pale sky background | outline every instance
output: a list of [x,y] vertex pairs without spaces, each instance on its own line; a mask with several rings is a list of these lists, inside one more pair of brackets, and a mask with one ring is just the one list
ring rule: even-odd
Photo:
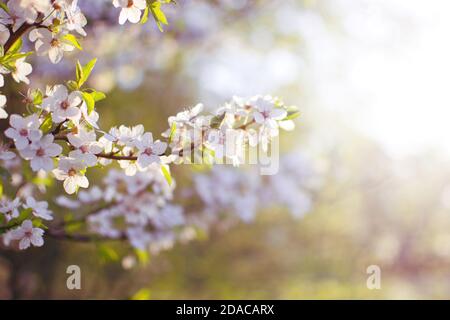
[[222,34],[221,41],[214,53],[199,57],[199,65],[194,62],[192,70],[200,77],[202,100],[209,101],[218,96],[220,101],[234,94],[247,96],[258,93],[273,92],[284,85],[299,81],[300,86],[307,81],[309,94],[325,117],[330,112],[341,114],[345,123],[378,141],[393,155],[402,156],[436,148],[450,155],[450,1],[442,0],[427,1],[416,0],[331,0],[311,2],[319,4],[336,19],[339,26],[335,27],[315,10],[294,10],[292,4],[296,1],[287,1],[275,11],[275,29],[281,34],[296,34],[305,39],[306,48],[279,47],[263,49],[272,42],[271,35],[262,28],[255,28],[250,37]]

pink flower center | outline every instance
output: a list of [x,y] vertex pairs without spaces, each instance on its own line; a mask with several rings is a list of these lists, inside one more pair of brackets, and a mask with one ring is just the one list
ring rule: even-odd
[[28,135],[28,130],[26,129],[21,129],[19,133],[22,137],[27,137]]
[[133,0],[128,0],[127,8],[131,8],[132,7],[134,3],[133,4]]
[[45,150],[41,148],[40,148],[36,151],[36,155],[39,157],[41,157],[45,155]]
[[145,149],[144,153],[150,156],[151,155],[153,154],[153,150],[150,148],[146,148],[148,149]]
[[69,106],[69,102],[66,100],[65,100],[61,102],[60,105],[61,109],[66,110]]
[[31,238],[33,234],[32,231],[33,230],[28,230],[24,233],[25,237]]
[[68,175],[71,177],[76,175],[76,170],[72,168],[68,170]]
[[84,145],[83,144],[80,148],[80,151],[83,153],[87,153],[88,151],[88,146]]

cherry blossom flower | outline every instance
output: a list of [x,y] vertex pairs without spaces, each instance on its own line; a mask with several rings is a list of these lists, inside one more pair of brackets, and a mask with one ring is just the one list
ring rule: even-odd
[[98,186],[94,186],[88,190],[79,192],[78,195],[79,200],[84,203],[89,203],[99,201],[103,198],[103,192]]
[[277,129],[278,127],[277,120],[281,120],[286,117],[287,113],[284,109],[280,108],[276,108],[272,100],[268,97],[256,97],[252,102],[256,109],[254,112],[254,116],[255,122],[271,129]]
[[245,103],[243,99],[239,97],[234,96],[231,101],[218,109],[216,113],[219,117],[223,115],[225,124],[229,127],[233,127],[232,126],[235,122],[236,117],[238,116],[243,117],[247,116],[247,112],[244,108]]
[[10,151],[8,146],[3,143],[0,142],[0,160],[10,160],[16,157],[15,153]]
[[180,112],[175,116],[169,116],[168,120],[170,128],[175,121],[177,128],[183,127],[184,125],[188,124],[193,125],[193,120],[202,112],[204,108],[203,104],[197,104],[197,105],[190,109]]
[[140,167],[143,168],[149,167],[148,166],[153,163],[160,163],[159,155],[160,155],[167,149],[167,144],[159,141],[159,140],[153,142],[153,135],[149,132],[143,135],[141,139],[136,142],[136,146],[139,151],[137,158],[137,162]]
[[6,221],[10,221],[11,219],[16,218],[19,216],[19,212],[18,208],[20,207],[21,203],[19,198],[16,198],[12,201],[5,198],[0,201],[0,213],[3,213],[6,219]]
[[133,23],[139,23],[141,15],[141,10],[146,8],[146,0],[113,0],[113,5],[117,8],[121,8],[119,19],[119,24],[124,24],[127,20]]
[[128,238],[130,242],[133,247],[138,249],[145,250],[146,248],[149,244],[151,240],[151,235],[147,232],[145,230],[142,226],[138,226],[136,227],[128,228],[126,232]]
[[[285,109],[275,107],[275,105],[272,98],[268,96],[264,97],[259,96],[252,99],[251,103],[255,108],[253,114],[255,123],[261,125],[259,129],[259,134],[252,137],[257,139],[249,142],[252,145],[256,145],[257,143],[261,143],[263,149],[266,153],[271,137],[276,137],[279,133],[279,122],[284,122],[280,120],[282,120],[288,115]],[[290,123],[285,123],[284,127],[291,129]]]
[[78,6],[78,0],[73,0],[71,4],[70,5],[65,2],[63,5],[64,10],[67,20],[65,27],[70,31],[74,31],[78,32],[81,36],[86,36],[86,31],[82,28],[87,24],[87,20],[86,18]]
[[56,123],[60,123],[68,119],[78,123],[81,116],[81,111],[78,106],[82,104],[83,100],[82,101],[81,94],[77,91],[71,92],[69,95],[68,90],[64,85],[56,85],[53,89],[49,96],[43,100],[42,107],[52,112],[52,120]]
[[38,56],[43,56],[48,55],[51,62],[55,64],[61,61],[63,57],[65,51],[73,51],[75,47],[71,43],[64,39],[64,33],[58,33],[52,32],[47,29],[35,29],[30,32],[29,38],[31,42],[35,42],[35,46],[36,52]]
[[[119,160],[118,162],[121,168],[125,170],[125,174],[129,176],[131,176],[135,175],[138,169],[138,166],[136,161],[132,160]],[[133,156],[135,152],[134,148],[127,147],[123,148],[122,153],[125,156]]]
[[0,119],[6,119],[8,116],[8,114],[4,109],[6,102],[6,97],[4,95],[0,94]]
[[10,0],[12,1],[8,1],[7,5],[8,9],[8,13],[2,9],[0,11],[0,24],[5,25],[11,25],[14,32],[25,22],[25,18],[22,11],[23,11],[19,0]]
[[40,228],[34,228],[31,220],[25,220],[19,227],[13,230],[11,234],[11,239],[19,241],[19,249],[24,250],[28,248],[32,245],[37,247],[41,247],[44,243],[43,238],[44,230]]
[[132,128],[122,125],[118,128],[114,127],[110,129],[109,133],[105,137],[110,140],[120,145],[133,147],[137,141],[144,133],[144,125],[139,125],[131,127]]
[[58,168],[53,170],[56,179],[60,180],[64,180],[63,185],[64,189],[68,194],[72,194],[77,191],[78,187],[85,188],[89,187],[89,182],[84,173],[84,169],[87,167],[82,162],[76,159],[70,158],[63,158],[59,160]]
[[81,113],[84,120],[95,129],[99,129],[98,125],[97,123],[99,118],[99,114],[94,110],[92,110],[89,114],[86,103],[83,101],[80,107]]
[[51,4],[49,0],[11,0],[18,2],[18,6],[20,11],[20,15],[25,18],[26,22],[31,24],[35,22],[37,18],[39,13],[44,13],[49,11],[51,7]]
[[19,150],[26,148],[31,141],[36,141],[40,139],[42,135],[42,133],[39,129],[40,124],[38,114],[33,114],[24,118],[19,115],[13,114],[10,118],[10,123],[11,127],[6,130],[5,133],[6,136],[14,140],[16,148]]
[[[0,24],[0,45],[5,45],[5,44],[9,38],[10,37],[10,33],[7,27],[4,26],[6,25]],[[0,15],[0,21],[1,19],[1,13]],[[4,11],[2,10],[1,10],[2,12]]]
[[186,221],[186,220],[183,214],[183,208],[180,206],[170,205],[166,205],[168,206],[163,207],[161,211],[154,215],[150,219],[152,224],[159,229],[169,229],[174,227],[183,225]]
[[12,237],[13,230],[11,230],[7,232],[2,235],[2,241],[4,246],[9,247],[11,243],[14,239]]
[[224,157],[225,153],[225,146],[226,142],[227,132],[231,132],[229,131],[233,130],[226,126],[224,126],[220,129],[213,129],[208,132],[207,139],[206,143],[207,147],[214,151],[214,155],[216,159],[221,159]]
[[225,156],[232,161],[233,166],[237,167],[245,162],[245,144],[246,132],[243,130],[227,130],[226,135],[226,139],[224,147],[225,152]]
[[26,198],[26,203],[22,206],[26,209],[31,209],[34,216],[46,220],[53,220],[52,212],[48,208],[48,203],[45,201],[37,201],[32,197],[30,196]]
[[55,199],[55,203],[60,206],[63,207],[71,209],[76,209],[80,207],[81,205],[81,203],[79,201],[70,199],[68,197],[64,196],[59,196]]
[[94,130],[88,131],[80,127],[77,134],[69,133],[67,137],[71,145],[77,149],[70,152],[69,155],[70,157],[78,159],[85,163],[88,166],[94,166],[97,162],[97,158],[95,154],[101,153],[102,149],[101,145],[96,141],[96,135]]
[[[16,240],[22,250],[32,246],[43,246],[44,229],[32,226],[42,220],[53,220],[53,215],[46,201],[39,201],[33,197],[38,192],[45,193],[50,170],[56,179],[62,181],[65,192],[73,195],[80,188],[89,188],[87,169],[98,164],[106,165],[116,160],[123,170],[110,170],[103,180],[104,185],[79,192],[76,197],[55,197],[57,204],[75,210],[89,210],[84,232],[109,238],[127,238],[132,246],[155,253],[172,247],[175,241],[189,238],[195,224],[206,226],[227,209],[243,221],[250,221],[261,204],[273,194],[288,207],[294,206],[294,194],[280,190],[261,190],[249,175],[224,173],[203,178],[203,186],[197,186],[197,191],[203,190],[202,199],[207,208],[198,215],[184,214],[182,207],[172,204],[175,182],[171,177],[169,164],[182,163],[186,146],[197,155],[209,150],[212,157],[224,157],[232,159],[234,166],[243,163],[246,144],[250,141],[249,127],[263,136],[263,144],[268,143],[270,137],[278,134],[278,128],[289,129],[293,127],[293,122],[283,121],[288,109],[269,97],[258,97],[246,101],[236,97],[215,113],[202,114],[204,107],[199,104],[168,119],[170,127],[163,135],[171,147],[166,155],[167,143],[155,140],[150,132],[145,133],[143,125],[131,127],[120,125],[106,133],[98,127],[99,115],[92,106],[89,96],[97,103],[104,95],[84,85],[96,61],[92,60],[89,64],[77,68],[76,77],[65,85],[47,86],[45,93],[38,89],[29,89],[23,100],[25,116],[11,115],[5,135],[14,141],[16,151],[22,157],[16,157],[11,144],[0,144],[0,159],[4,168],[12,172],[11,188],[5,188],[6,193],[15,192],[14,201],[4,196],[0,201],[0,213],[4,215],[2,229],[3,242],[7,245]],[[29,30],[29,38],[34,44],[34,51],[40,56],[48,56],[52,63],[59,63],[66,52],[78,47],[74,33],[85,37],[86,18],[78,6],[78,0],[10,0],[6,2],[7,10],[0,9],[0,44],[6,48],[0,66],[0,86],[3,86],[3,74],[10,74],[16,82],[30,83],[28,77],[33,69],[22,54],[21,41],[10,44],[11,37],[22,39]],[[113,5],[120,9],[119,23],[138,23],[143,11],[152,2],[145,0],[113,0]],[[143,76],[145,70],[128,62],[119,62],[120,82],[128,84]],[[230,143],[236,148],[224,151],[226,134],[229,130],[238,137]],[[8,118],[8,113],[3,109],[8,99],[0,93],[0,118]],[[35,173],[31,178],[20,171],[29,165]],[[9,220],[20,217],[20,227],[7,225]],[[283,181],[273,179],[275,185],[282,186]],[[96,131],[105,134],[97,141]],[[293,189],[297,186],[292,181],[286,185]],[[134,75],[130,77],[124,71],[132,70]],[[202,220],[206,211],[212,215]],[[57,138],[65,148],[54,142]],[[94,208],[104,208],[94,212],[89,212]],[[99,42],[98,46],[104,47],[103,42]],[[56,170],[53,163],[58,163]]]
[[109,210],[102,210],[95,215],[93,215],[88,217],[88,225],[90,230],[100,235],[108,237],[113,239],[118,238],[122,233],[114,227],[112,220],[116,215],[113,211]]
[[53,168],[53,157],[57,156],[62,152],[62,148],[60,145],[53,143],[54,139],[54,136],[50,134],[47,134],[39,140],[34,141],[30,144],[24,149],[19,152],[26,160],[30,160],[30,164],[33,171],[43,170],[47,172],[51,171]]
[[32,71],[32,67],[30,63],[25,62],[25,58],[20,58],[15,61],[15,64],[14,69],[11,74],[14,80],[19,83],[21,81],[27,84],[31,83],[27,77]]
[[[113,145],[113,142],[105,137],[106,136],[102,136],[98,141],[99,145],[101,146],[104,153],[109,154],[116,150]],[[97,162],[104,166],[108,165],[113,162],[112,161],[111,159],[104,158],[100,158]]]

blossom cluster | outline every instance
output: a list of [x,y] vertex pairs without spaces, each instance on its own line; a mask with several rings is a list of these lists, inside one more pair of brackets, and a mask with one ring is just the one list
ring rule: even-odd
[[[292,119],[299,115],[296,108],[286,106],[280,99],[269,96],[256,96],[246,100],[236,97],[212,113],[205,110],[201,103],[168,118],[168,127],[158,140],[143,125],[129,126],[120,125],[105,131],[100,128],[100,116],[96,109],[96,104],[107,97],[104,93],[85,86],[98,60],[93,59],[84,65],[77,61],[75,78],[64,83],[34,89],[30,87],[24,95],[25,112],[9,114],[5,109],[7,101],[5,95],[0,95],[0,118],[8,119],[9,127],[3,132],[7,142],[0,144],[0,159],[3,163],[2,172],[10,176],[11,187],[17,187],[12,197],[3,196],[3,183],[0,189],[0,229],[4,245],[17,244],[20,250],[32,246],[42,246],[44,233],[54,237],[126,239],[136,248],[157,251],[171,245],[178,239],[188,239],[192,234],[192,226],[199,225],[198,216],[194,219],[179,205],[173,203],[174,180],[171,176],[169,165],[187,163],[215,164],[232,163],[235,167],[246,163],[245,155],[250,148],[259,146],[266,153],[272,139],[279,135],[279,129],[291,130],[295,127]],[[30,84],[29,76],[34,69],[26,60],[32,53],[47,57],[51,63],[58,64],[67,52],[82,48],[78,37],[87,35],[85,28],[87,21],[76,0],[10,0],[0,6],[0,86],[4,84],[4,75],[10,75],[15,82]],[[145,22],[150,11],[160,29],[167,22],[160,5],[172,1],[114,0],[111,4],[120,9],[119,24]],[[244,213],[243,220],[250,221],[255,212],[244,208],[256,207],[255,198],[246,195],[234,203],[210,194],[214,188],[200,175],[195,182],[199,196],[207,206],[221,205],[225,208],[241,208]],[[62,187],[68,195],[76,195],[77,200],[64,195],[58,198],[57,204],[72,209],[88,207],[95,210],[67,219],[55,216],[55,222],[48,202],[35,199],[38,193],[44,193],[54,179],[62,182]],[[218,172],[212,175],[211,183],[220,185],[231,195],[226,189],[242,190],[246,188],[258,192],[259,180],[244,188],[240,185],[252,183],[249,176],[243,181],[230,181]],[[103,187],[90,186],[89,173],[91,169],[111,165],[115,161],[122,170],[111,169],[105,178]],[[29,52],[21,51],[26,34],[34,50]],[[83,224],[76,235],[68,225]]]
[[[37,201],[32,196],[28,196],[24,202],[18,197],[12,200],[4,198],[0,201],[0,212],[4,215],[4,219],[8,222],[19,217],[21,208],[33,218],[38,218],[44,220],[53,220],[53,212],[48,209],[48,203],[45,201]],[[5,245],[9,245],[11,241],[18,241],[20,250],[27,249],[31,245],[39,247],[44,244],[43,238],[44,230],[38,227],[34,227],[32,219],[25,219],[18,227],[11,230],[3,236],[3,241]]]
[[[147,172],[139,172],[133,176],[127,176],[124,171],[111,170],[103,180],[103,187],[95,187],[87,191],[80,191],[77,200],[61,195],[56,201],[59,206],[78,212],[74,221],[87,221],[87,232],[109,239],[127,239],[134,248],[141,250],[149,250],[154,253],[171,248],[177,241],[185,242],[192,239],[197,231],[220,225],[228,226],[232,222],[242,221],[248,223],[254,220],[258,211],[276,206],[286,207],[293,216],[299,218],[311,209],[311,194],[319,185],[314,181],[315,171],[311,165],[311,161],[299,152],[294,152],[282,158],[283,168],[278,175],[261,177],[252,167],[242,170],[227,166],[215,166],[210,170],[194,174],[194,189],[183,189],[184,197],[183,205],[174,203],[174,183],[169,186],[157,166],[153,164]],[[190,199],[201,199],[202,207],[190,206]],[[95,208],[94,210],[80,213],[84,208]]]
[[255,167],[251,167],[246,170],[240,170],[227,166],[214,166],[210,172],[195,174],[194,179],[194,188],[196,196],[202,201],[203,205],[202,211],[205,216],[216,221],[219,217],[222,219],[225,212],[229,219],[241,221],[248,223],[255,219],[257,212],[276,206],[285,207],[296,218],[302,217],[305,213],[311,210],[312,202],[311,195],[321,182],[314,179],[316,169],[311,166],[311,161],[299,152],[293,152],[282,157],[281,170],[276,175],[264,176],[258,175]]
[[[168,119],[169,129],[161,135],[167,142],[153,139],[152,133],[145,131],[142,125],[131,127],[121,126],[112,128],[107,132],[100,131],[97,123],[98,115],[93,109],[89,115],[82,91],[71,91],[64,84],[48,87],[40,105],[29,103],[40,112],[25,116],[10,115],[10,126],[4,133],[13,141],[14,149],[22,159],[29,162],[32,171],[51,175],[62,181],[66,193],[73,194],[80,188],[87,188],[89,183],[86,173],[89,168],[110,165],[115,159],[124,172],[111,170],[104,181],[105,189],[94,188],[77,192],[78,200],[60,197],[58,203],[67,207],[76,208],[94,201],[108,202],[108,207],[89,214],[85,221],[89,227],[89,231],[106,238],[126,238],[137,248],[149,247],[158,248],[156,239],[163,239],[166,244],[169,238],[175,241],[174,229],[184,221],[181,207],[173,205],[166,206],[166,201],[171,200],[174,184],[168,164],[191,163],[197,156],[207,157],[211,164],[228,157],[234,165],[242,164],[246,146],[260,142],[266,145],[271,137],[278,135],[279,126],[284,127],[293,120],[287,120],[290,112],[275,98],[257,96],[246,101],[236,97],[213,114],[202,114],[202,104],[183,111]],[[254,209],[247,210],[248,206],[253,206],[257,198],[245,196],[238,200],[231,200],[234,207],[247,215],[247,221],[254,217]],[[216,198],[206,199],[214,187],[203,182],[204,190],[198,194],[206,204],[221,205],[223,210],[231,204]],[[245,190],[238,183],[217,179],[220,175],[213,175],[212,183],[226,189]],[[232,153],[227,146],[228,131],[239,137],[233,144]],[[2,153],[4,160],[15,157],[14,152],[4,149]],[[116,220],[127,222],[119,229],[113,225]],[[250,184],[253,174],[243,179],[246,184]],[[3,213],[17,219],[19,214],[11,215],[10,211]],[[261,183],[254,179],[253,188]],[[262,139],[255,138],[254,132],[258,133]],[[11,230],[6,239],[13,238]],[[218,193],[232,195],[226,191]],[[197,182],[203,177],[198,176]]]
[[89,212],[84,212],[81,216],[77,216],[75,221],[85,221],[87,225],[87,232],[109,239],[127,239],[133,247],[143,250],[148,249],[155,252],[182,235],[186,228],[186,220],[182,207],[172,203],[175,184],[168,185],[157,165],[152,165],[147,172],[139,172],[133,176],[127,176],[123,171],[111,170],[104,179],[103,187],[94,187],[87,191],[80,191],[78,199],[74,200],[64,196],[58,197],[56,201],[59,206],[74,210],[79,210],[85,207],[97,209]]
[[[85,97],[86,92],[75,90],[71,92],[63,84],[47,88],[45,96],[40,104],[29,103],[40,111],[24,117],[16,114],[10,116],[10,127],[5,131],[5,135],[13,140],[15,148],[23,159],[29,161],[33,171],[53,172],[56,179],[64,181],[63,185],[67,193],[72,194],[80,188],[88,188],[89,182],[85,175],[87,169],[99,165],[109,165],[115,158],[128,176],[147,170],[153,164],[161,165],[166,170],[165,165],[172,163],[191,162],[198,155],[210,158],[213,163],[229,157],[234,165],[243,164],[247,142],[251,147],[261,143],[265,150],[271,138],[278,135],[280,126],[291,128],[293,123],[288,117],[288,112],[271,97],[255,97],[246,102],[236,97],[232,102],[219,109],[216,115],[201,115],[202,104],[167,119],[170,127],[162,136],[168,143],[153,139],[152,132],[145,132],[142,125],[131,127],[121,126],[112,128],[97,140],[97,133],[102,132],[98,127],[97,121],[100,115],[94,110],[89,113]],[[63,152],[63,147],[55,142],[60,141],[69,147],[67,152]],[[232,137],[230,148],[227,137]],[[169,145],[170,151],[165,152]]]

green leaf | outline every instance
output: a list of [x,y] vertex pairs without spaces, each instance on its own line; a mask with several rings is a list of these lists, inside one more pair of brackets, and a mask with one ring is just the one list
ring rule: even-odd
[[149,7],[147,6],[144,11],[140,21],[140,24],[145,24],[148,20],[149,11]]
[[44,229],[48,229],[48,228],[43,222],[41,219],[33,219],[32,222],[33,226],[39,228]]
[[78,60],[77,59],[76,68],[76,78],[77,86],[79,86],[79,84],[83,76],[83,68]]
[[149,300],[151,296],[151,292],[150,290],[146,288],[142,288],[134,294],[131,298],[133,300]]
[[111,261],[118,261],[119,259],[119,255],[116,251],[116,250],[109,246],[105,245],[100,245],[98,248],[99,254],[102,260],[106,262]]
[[94,91],[89,94],[93,97],[93,98],[95,102],[97,102],[105,99],[106,97],[105,93],[98,91]]
[[135,249],[135,253],[140,263],[140,264],[144,266],[147,265],[150,258],[149,252],[144,250],[139,249]]
[[53,123],[51,115],[52,114],[48,114],[45,118],[40,127],[41,130],[45,133],[49,132],[52,129]]
[[62,37],[63,42],[64,41],[67,42],[75,47],[80,50],[84,50],[78,41],[78,40],[74,35],[70,34],[67,34]]
[[21,210],[19,216],[16,218],[11,219],[6,226],[7,229],[10,229],[19,225],[25,220],[29,218],[29,217],[32,213],[32,209],[30,208],[26,209]]
[[168,138],[169,145],[173,140],[174,136],[176,132],[176,124],[175,120],[172,124],[170,134]]
[[90,93],[86,92],[82,92],[82,95],[85,102],[86,102],[88,113],[89,114],[94,110],[95,106],[95,100]]
[[72,80],[68,80],[70,81],[67,81],[66,86],[67,86],[69,90],[73,91],[77,91],[79,89],[77,81]]
[[21,58],[27,57],[33,54],[33,52],[30,51],[30,52],[11,53],[8,53],[6,57],[8,61],[15,61]]
[[33,99],[33,103],[34,105],[38,105],[42,104],[43,96],[42,91],[38,89],[37,89],[32,92]]
[[223,121],[225,117],[225,113],[221,114],[223,115],[214,116],[211,120],[210,124],[211,128],[219,128]]
[[13,52],[9,52],[2,56],[0,56],[0,64],[1,64],[10,71],[14,71],[15,69],[15,63],[18,59],[26,57],[34,53],[32,52],[21,53]]
[[165,178],[169,185],[169,187],[172,183],[172,178],[170,172],[168,168],[169,167],[165,165],[161,165],[161,170]]
[[163,32],[162,24],[167,25],[168,23],[167,19],[164,13],[161,9],[161,4],[159,1],[155,1],[150,5],[150,9],[154,18],[155,22],[156,22],[158,27],[161,32]]
[[66,232],[71,233],[76,232],[82,230],[84,223],[81,221],[67,220],[65,224],[66,225],[64,229],[65,229]]
[[83,82],[87,81],[93,69],[94,68],[97,61],[97,58],[95,58],[91,60],[84,66],[83,67],[83,78],[81,79],[85,80]]
[[9,12],[9,8],[7,6],[4,2],[0,2],[0,8],[4,10],[4,11],[8,13]]
[[282,120],[291,120],[296,118],[301,115],[297,107],[293,106],[286,108],[287,114],[287,116]]
[[77,78],[78,86],[81,87],[88,79],[97,61],[97,58],[94,58],[86,64],[87,65],[82,66],[79,64],[79,60],[77,63]]
[[9,54],[13,54],[19,52],[22,46],[22,38],[19,37],[11,46],[7,52]]
[[36,185],[46,186],[49,187],[53,185],[53,179],[50,178],[50,176],[40,176],[36,175],[32,180],[32,182]]

